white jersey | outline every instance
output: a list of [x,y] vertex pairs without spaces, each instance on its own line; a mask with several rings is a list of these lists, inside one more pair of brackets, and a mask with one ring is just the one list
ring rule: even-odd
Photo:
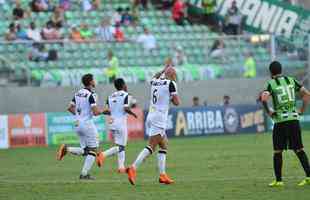
[[168,113],[169,109],[170,101],[172,95],[177,95],[177,87],[175,82],[168,79],[163,79],[159,78],[161,79],[153,79],[151,82],[151,98],[149,112],[148,116],[148,120],[154,125],[161,128],[166,128],[167,121],[168,117]]
[[119,129],[120,127],[124,127],[127,123],[127,114],[124,109],[124,107],[128,107],[129,106],[128,101],[128,93],[122,90],[121,91],[117,91],[108,97],[107,101],[107,105],[108,105],[111,112],[111,116],[110,129],[114,129],[112,130]]
[[86,88],[82,88],[84,89],[80,89],[77,93],[76,92],[71,102],[71,104],[75,105],[75,116],[77,121],[82,122],[92,120],[93,116],[92,107],[98,105],[96,104],[97,100],[97,96],[96,93]]

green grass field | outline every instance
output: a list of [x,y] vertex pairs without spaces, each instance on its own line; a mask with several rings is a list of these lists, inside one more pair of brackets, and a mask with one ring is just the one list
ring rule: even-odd
[[[82,182],[77,179],[82,165],[82,157],[68,156],[61,162],[55,160],[55,154],[56,148],[23,148],[0,151],[0,200],[45,200],[66,200],[70,199],[79,200],[93,199],[108,200],[120,199],[145,200],[208,199],[212,200],[221,199],[238,200],[242,199],[247,200],[274,200],[309,199],[310,193],[310,186],[301,188],[295,185],[303,178],[304,174],[297,159],[292,152],[287,152],[284,157],[284,180],[287,185],[283,188],[269,188],[265,186],[273,179],[271,138],[269,134],[263,135],[247,135],[204,137],[185,139],[171,139],[168,157],[168,172],[177,182],[173,185],[159,185],[158,180],[156,156],[150,158],[138,169],[137,185],[133,187],[128,183],[126,175],[120,175],[116,173],[116,158],[107,159],[104,167],[100,169],[94,166],[92,173],[97,179],[91,182]],[[145,141],[129,143],[127,150],[127,163],[132,162],[136,155],[145,145]],[[310,155],[310,133],[304,133],[304,142]]]

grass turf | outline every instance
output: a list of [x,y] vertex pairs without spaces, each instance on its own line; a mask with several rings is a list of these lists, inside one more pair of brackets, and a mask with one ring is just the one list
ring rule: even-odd
[[[291,152],[285,153],[283,171],[285,184],[285,188],[270,188],[266,185],[273,180],[271,135],[266,133],[259,135],[246,135],[201,137],[182,139],[170,139],[168,158],[168,172],[177,182],[173,185],[159,185],[158,180],[156,156],[151,157],[138,169],[137,185],[133,187],[128,183],[126,175],[116,174],[116,158],[108,158],[103,168],[93,167],[92,173],[97,179],[92,182],[82,182],[78,180],[79,173],[82,166],[82,158],[70,155],[60,162],[55,160],[55,154],[56,148],[20,148],[0,151],[0,200],[7,200],[45,200],[66,200],[70,199],[79,200],[91,199],[110,200],[127,199],[144,200],[209,199],[213,200],[220,199],[259,200],[270,199],[274,200],[309,199],[310,193],[310,186],[300,187],[295,185],[305,176],[295,155]],[[127,148],[127,163],[131,162],[145,145],[145,141],[130,143]],[[310,149],[310,133],[304,132],[304,145]],[[102,145],[107,148],[108,144]]]

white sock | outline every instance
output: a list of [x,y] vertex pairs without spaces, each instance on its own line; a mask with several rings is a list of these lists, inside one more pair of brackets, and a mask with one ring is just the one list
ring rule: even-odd
[[74,155],[82,155],[84,153],[84,149],[83,149],[79,147],[69,147],[68,146],[67,151]]
[[161,174],[165,174],[166,172],[166,150],[159,150],[157,157],[158,157],[158,163],[159,173]]
[[145,147],[140,153],[136,159],[132,166],[136,169],[138,168],[141,163],[142,163],[145,158],[151,154],[152,150],[150,147]]
[[118,151],[119,153],[119,148],[120,147],[117,146],[113,147],[105,151],[104,150],[104,155],[107,157],[111,156],[117,153]]
[[121,169],[125,168],[125,151],[122,151],[118,153],[118,165],[119,169]]
[[92,166],[95,161],[96,157],[92,155],[87,155],[84,162],[84,166],[83,166],[81,174],[84,176],[87,175]]

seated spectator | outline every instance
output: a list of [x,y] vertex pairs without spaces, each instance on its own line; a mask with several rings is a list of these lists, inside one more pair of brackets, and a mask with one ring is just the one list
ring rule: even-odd
[[112,25],[117,25],[115,24],[121,23],[123,9],[120,7],[115,10],[117,11],[114,11],[112,15],[111,22]]
[[178,46],[174,46],[174,54],[172,59],[173,61],[173,65],[176,66],[180,66],[186,64],[187,64],[187,57],[181,46],[177,45]]
[[83,40],[91,40],[94,36],[93,32],[90,30],[87,24],[81,24],[80,27],[80,34]]
[[237,35],[240,33],[241,24],[242,20],[242,15],[237,5],[236,1],[233,1],[231,7],[229,8],[227,13],[225,17],[225,22],[224,31],[226,34]]
[[71,28],[71,30],[69,38],[72,40],[76,42],[82,42],[84,41],[81,35],[79,30],[78,29],[76,25],[73,25]]
[[148,9],[148,0],[133,0],[133,6],[135,7],[139,7],[141,4],[144,9]]
[[42,38],[46,40],[56,40],[61,39],[61,36],[59,30],[54,27],[52,21],[48,21],[45,28],[43,28],[42,33]]
[[230,104],[230,96],[228,95],[224,95],[223,98],[223,106],[229,106]]
[[217,18],[216,10],[217,6],[217,0],[202,0],[202,6],[204,11],[203,20],[205,22],[213,29],[215,30],[219,30],[219,26]]
[[31,51],[29,55],[29,60],[37,62],[42,61],[48,61],[48,53],[45,48],[44,44],[40,43],[33,43]]
[[55,9],[52,16],[51,21],[53,22],[53,26],[57,28],[61,28],[63,26],[64,20],[64,14],[61,8],[59,8],[59,7]]
[[5,35],[5,39],[9,41],[12,41],[17,39],[16,32],[16,28],[14,23],[11,23],[9,26],[9,30],[7,31]]
[[50,1],[52,0],[32,0],[30,4],[31,8],[32,11],[35,12],[49,11],[53,10],[53,7]]
[[209,56],[212,58],[223,58],[224,56],[224,48],[225,46],[223,40],[219,39],[217,41],[216,39],[212,46],[211,51],[210,49]]
[[36,26],[34,22],[31,22],[29,26],[29,27],[26,32],[27,34],[28,39],[38,42],[42,40],[41,34],[40,30],[36,28]]
[[194,96],[192,100],[193,102],[192,108],[193,107],[198,107],[202,105],[200,105],[200,101],[199,97],[195,96]]
[[71,0],[59,0],[59,9],[60,7],[63,11],[67,11],[70,10],[71,6]]
[[14,19],[16,20],[23,19],[25,17],[26,13],[23,8],[21,8],[20,2],[21,1],[17,0],[16,1],[15,7],[12,12],[13,16]]
[[151,51],[151,50],[156,49],[156,38],[151,34],[149,30],[145,27],[144,29],[144,33],[139,36],[138,35],[137,42],[142,44],[144,48],[145,49]]
[[184,0],[176,0],[173,6],[172,11],[172,17],[174,21],[175,21],[177,25],[184,25],[185,19],[185,12],[186,6],[184,2],[182,1]]
[[82,0],[81,2],[82,10],[84,11],[88,11],[95,10],[99,9],[100,5],[100,0]]
[[103,21],[102,19],[101,25],[95,30],[97,39],[104,41],[114,41],[114,33],[115,31],[114,27],[111,26],[110,21],[109,19],[104,19]]
[[122,30],[121,29],[120,24],[116,24],[115,29],[113,35],[114,33],[114,37],[117,42],[124,42],[125,40],[124,34]]
[[131,24],[133,20],[133,19],[130,13],[130,8],[127,7],[122,15],[121,22],[121,24],[126,25],[126,26],[131,25]]
[[16,27],[16,35],[17,39],[22,40],[28,40],[28,37],[26,32],[20,24],[17,24]]

